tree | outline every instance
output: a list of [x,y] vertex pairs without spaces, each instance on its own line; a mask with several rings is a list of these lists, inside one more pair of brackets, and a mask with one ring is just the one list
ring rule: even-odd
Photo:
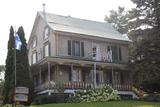
[[[132,2],[136,4],[137,7],[131,11],[130,10],[130,14],[132,14],[132,17],[130,17],[130,21],[129,21],[128,25],[130,28],[131,29],[129,33],[130,37],[134,38],[133,40],[133,44],[134,48],[133,50],[132,59],[135,61],[134,64],[131,64],[133,73],[134,75],[134,82],[137,84],[142,84],[144,87],[146,91],[152,92],[160,92],[160,84],[158,84],[158,83],[160,79],[160,58],[159,60],[160,54],[160,1],[158,0],[132,0]],[[152,91],[149,89],[148,85],[151,86],[150,88],[152,88]],[[156,89],[153,89],[153,87],[152,83],[154,83],[154,88]]]
[[8,45],[8,51],[7,55],[6,64],[5,68],[6,68],[5,72],[5,76],[4,80],[5,80],[3,92],[4,100],[5,105],[6,103],[10,103],[9,98],[10,100],[10,95],[11,89],[14,87],[11,87],[11,81],[13,76],[14,68],[14,31],[12,26],[11,25],[10,30]]
[[2,76],[3,76],[5,70],[5,66],[4,65],[0,65],[0,95],[1,97],[4,85],[4,81]]
[[5,66],[4,65],[0,65],[0,81],[4,80],[3,79],[3,77],[2,77],[4,73],[5,69]]
[[[22,25],[20,28],[19,26],[18,32],[17,32],[21,40],[22,44],[20,52],[18,49],[16,52],[17,56],[17,60],[16,65],[17,63],[17,79],[16,77],[17,82],[17,86],[21,86],[28,87],[30,90],[30,94],[32,94],[33,84],[32,84],[30,72],[29,67],[28,56],[27,45],[24,32]],[[29,97],[29,101],[31,99],[30,95]]]
[[122,34],[126,34],[128,32],[127,23],[128,18],[126,17],[128,17],[128,13],[126,12],[124,7],[118,7],[118,11],[112,10],[110,11],[110,15],[105,17],[105,21],[107,21],[107,22],[112,24],[114,28],[120,32]]

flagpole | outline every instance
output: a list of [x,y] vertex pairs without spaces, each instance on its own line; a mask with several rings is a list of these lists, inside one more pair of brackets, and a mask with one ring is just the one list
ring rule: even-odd
[[[15,55],[15,89],[16,87],[16,47],[14,45]],[[15,37],[16,35],[16,26],[15,28]],[[16,43],[15,44],[16,46]]]
[[[14,46],[15,56],[15,63],[14,61],[15,65],[15,74],[14,72],[15,76],[15,83],[14,96],[14,106],[16,107],[15,95],[16,85],[17,84],[16,81],[16,46]],[[16,26],[15,28],[15,35],[16,37]],[[14,40],[15,43],[13,44],[16,45],[16,41]],[[15,39],[15,37],[13,38]]]

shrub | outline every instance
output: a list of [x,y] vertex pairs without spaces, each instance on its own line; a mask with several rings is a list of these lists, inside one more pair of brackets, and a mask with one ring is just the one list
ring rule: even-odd
[[69,97],[67,93],[55,93],[49,96],[47,95],[40,95],[36,97],[32,103],[32,105],[46,104],[51,103],[64,103],[67,101],[65,100],[69,98],[67,97]]
[[118,100],[121,98],[118,96],[118,92],[108,85],[103,86],[102,88],[90,89],[86,91],[77,91],[72,95],[69,97],[68,102],[75,102],[73,103],[78,102],[96,102],[100,101],[101,102],[114,100]]
[[160,102],[160,94],[149,94],[141,98],[141,100],[148,101]]

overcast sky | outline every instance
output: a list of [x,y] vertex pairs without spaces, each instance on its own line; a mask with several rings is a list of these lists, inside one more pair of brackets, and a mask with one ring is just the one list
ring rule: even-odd
[[27,41],[29,38],[30,34],[36,15],[37,11],[41,11],[43,10],[42,5],[44,2],[46,5],[46,12],[51,13],[68,16],[69,14],[71,17],[75,17],[79,18],[92,20],[99,21],[103,22],[104,20],[105,15],[109,14],[109,11],[113,9],[116,10],[118,6],[123,6],[127,9],[134,7],[134,6],[130,0],[0,0],[0,64],[5,64],[6,57],[7,53],[7,47],[9,35],[9,30],[11,25],[17,30],[19,26],[23,26],[24,28],[25,34]]

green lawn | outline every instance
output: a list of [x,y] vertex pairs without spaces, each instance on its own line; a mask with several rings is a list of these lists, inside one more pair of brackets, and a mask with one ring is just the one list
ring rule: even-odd
[[135,101],[112,101],[110,102],[104,102],[88,103],[76,103],[70,104],[72,103],[68,104],[70,103],[62,104],[48,104],[44,105],[30,106],[33,107],[160,107],[160,102],[151,102]]

